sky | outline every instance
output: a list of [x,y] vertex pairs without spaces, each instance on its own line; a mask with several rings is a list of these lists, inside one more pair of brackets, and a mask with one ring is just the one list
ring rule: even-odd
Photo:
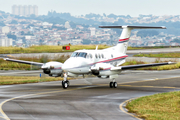
[[108,15],[112,13],[116,15],[129,15],[133,17],[137,17],[140,15],[138,14],[148,15],[150,14],[159,16],[166,15],[180,15],[180,0],[0,0],[0,10],[3,11],[7,12],[12,13],[12,9],[11,11],[13,5],[37,5],[38,7],[38,14],[41,15],[47,15],[48,11],[54,10],[59,13],[62,13],[67,12],[72,14],[70,15],[77,16],[92,13],[104,15],[102,14],[104,13]]

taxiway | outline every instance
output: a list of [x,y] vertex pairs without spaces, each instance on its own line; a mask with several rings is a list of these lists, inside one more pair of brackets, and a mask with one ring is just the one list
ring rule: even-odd
[[[180,70],[158,71],[130,71],[126,71],[122,73],[117,80],[118,84],[118,88],[109,88],[109,79],[103,79],[91,78],[71,80],[70,83],[70,87],[66,90],[61,87],[61,81],[51,82],[35,83],[31,84],[15,85],[10,85],[0,86],[0,119],[11,119],[13,120],[18,119],[31,119],[58,120],[62,119],[71,120],[102,120],[100,119],[107,120],[135,120],[139,119],[133,114],[128,114],[124,106],[126,101],[135,98],[143,96],[150,95],[163,92],[175,91],[180,89]],[[6,72],[3,73],[6,74]]]

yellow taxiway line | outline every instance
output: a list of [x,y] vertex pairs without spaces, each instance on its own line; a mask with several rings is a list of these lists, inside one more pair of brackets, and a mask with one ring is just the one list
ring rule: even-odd
[[4,101],[0,104],[0,113],[4,116],[0,116],[0,118],[7,119],[5,120],[10,120],[8,116],[6,115],[2,109],[2,106],[7,102],[11,101],[15,99],[27,97],[32,96],[41,95],[53,93],[65,92],[70,91],[84,89],[94,87],[92,86],[86,86],[88,87],[83,87],[74,89],[70,89],[66,90],[68,89],[64,90],[65,89],[57,91],[45,92],[33,94],[19,96],[8,99]]
[[[0,111],[3,116],[0,116],[0,118],[7,119],[5,120],[10,120],[7,115],[6,115],[2,109],[2,107],[6,102],[11,101],[15,99],[26,97],[38,95],[40,95],[52,93],[64,92],[69,91],[84,89],[92,87],[93,86],[86,86],[88,87],[84,87],[73,89],[63,90],[65,89],[57,91],[45,92],[38,93],[34,94],[24,95],[16,97],[14,97],[10,99],[8,99],[4,101],[0,104]],[[156,78],[151,80],[146,80],[138,81],[126,82],[119,84],[118,85],[118,86],[133,87],[147,87],[151,88],[149,87],[154,88],[168,88],[172,89],[172,88],[176,89],[180,89],[180,88],[175,87],[161,86],[138,86],[128,85],[124,85],[122,84],[132,83],[145,82],[150,81],[163,80],[167,79],[180,78],[180,77],[172,77],[170,78],[159,78],[161,79]],[[132,99],[127,100],[119,105],[120,110],[140,120],[143,120],[134,115],[129,113],[124,110],[123,105],[128,102],[136,98],[132,98]],[[98,84],[99,85],[108,85],[106,84]],[[93,85],[97,85],[97,84],[93,84]]]
[[140,118],[139,117],[127,112],[124,108],[123,106],[125,106],[123,105],[134,99],[135,99],[137,98],[132,98],[130,99],[125,101],[119,105],[119,109],[123,112],[133,117],[138,119],[139,120],[144,120]]

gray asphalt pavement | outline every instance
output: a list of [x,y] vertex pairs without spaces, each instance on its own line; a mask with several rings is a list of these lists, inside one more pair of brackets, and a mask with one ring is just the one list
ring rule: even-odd
[[[157,93],[179,90],[180,88],[180,70],[160,71],[135,71],[125,71],[121,74],[117,80],[118,84],[118,88],[109,88],[109,79],[104,79],[90,78],[71,80],[70,82],[70,86],[67,90],[62,89],[60,81],[28,84],[18,85],[10,85],[0,86],[0,118],[3,119],[22,120],[26,119],[33,120],[31,119],[46,120],[81,120],[81,119],[86,120],[135,120],[139,119],[132,114],[130,115],[126,113],[126,109],[123,107],[125,101],[134,98],[143,96],[150,95]],[[5,70],[3,74],[7,73]]]

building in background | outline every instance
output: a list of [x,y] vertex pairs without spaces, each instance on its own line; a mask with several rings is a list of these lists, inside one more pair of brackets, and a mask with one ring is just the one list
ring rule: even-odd
[[29,16],[33,14],[34,15],[38,16],[38,6],[34,5],[33,6],[31,5],[26,6],[28,5],[21,6],[23,5],[13,5],[12,8],[12,14],[17,15],[25,16]]
[[4,26],[3,28],[2,26],[2,33],[5,34],[9,33],[10,32],[10,28],[8,26]]
[[12,39],[7,37],[2,37],[4,38],[0,38],[0,46],[6,47],[14,45],[13,44],[13,40]]
[[70,29],[68,28],[72,28],[71,27],[68,21],[66,21],[65,24],[65,28]]
[[91,33],[91,37],[92,36],[96,35],[95,31],[96,33],[96,28],[92,27],[90,29]]

